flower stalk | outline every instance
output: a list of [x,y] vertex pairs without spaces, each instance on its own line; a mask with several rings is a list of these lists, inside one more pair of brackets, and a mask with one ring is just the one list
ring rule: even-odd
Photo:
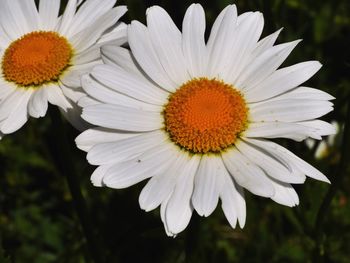
[[58,172],[67,178],[66,179],[72,198],[74,206],[82,228],[83,233],[86,239],[88,250],[92,258],[94,263],[100,263],[104,262],[102,259],[102,255],[99,244],[93,231],[93,229],[86,203],[81,191],[78,178],[78,172],[74,169],[74,165],[71,158],[71,152],[69,146],[69,142],[67,142],[67,133],[65,124],[62,120],[62,116],[57,108],[51,108],[49,112],[51,119],[51,126],[52,138],[50,139],[48,144],[51,155]]
[[348,164],[350,161],[350,155],[348,154],[348,150],[350,147],[350,95],[347,99],[348,101],[344,132],[342,141],[341,156],[334,178],[322,202],[318,211],[315,223],[314,231],[315,235],[316,247],[316,254],[317,262],[322,262],[325,253],[324,248],[324,244],[325,240],[324,235],[324,230],[323,226],[330,209],[331,203],[334,197],[341,186],[345,175],[347,171]]

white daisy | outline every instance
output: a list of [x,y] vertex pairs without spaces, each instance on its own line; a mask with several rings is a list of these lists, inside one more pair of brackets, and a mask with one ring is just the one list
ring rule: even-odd
[[82,78],[83,89],[95,100],[85,101],[82,118],[99,127],[85,131],[76,140],[78,147],[88,152],[87,159],[91,164],[99,166],[92,175],[92,183],[97,186],[106,186],[118,189],[128,187],[146,179],[150,178],[140,195],[139,202],[142,209],[149,211],[161,205],[161,217],[168,235],[175,235],[185,229],[188,224],[194,208],[200,216],[209,216],[215,209],[220,198],[223,211],[231,226],[235,228],[237,220],[242,228],[245,224],[246,212],[243,188],[257,195],[270,198],[283,205],[294,206],[299,203],[298,196],[291,184],[302,184],[307,176],[323,181],[330,182],[322,173],[286,149],[267,139],[274,138],[288,138],[299,141],[309,137],[318,139],[335,131],[329,123],[316,119],[332,110],[331,95],[315,89],[300,86],[320,69],[321,65],[316,61],[305,62],[279,69],[279,67],[299,41],[273,45],[280,31],[259,40],[264,24],[262,13],[250,12],[238,16],[235,5],[227,6],[216,19],[206,43],[204,38],[205,26],[205,14],[200,4],[193,4],[187,9],[180,32],[164,9],[154,6],[147,10],[147,27],[134,20],[128,28],[128,41],[132,52],[120,47],[108,45],[102,48],[102,55],[106,64],[95,67],[90,74]]
[[63,14],[59,17],[60,0],[40,0],[38,10],[33,0],[0,0],[0,55],[1,59],[0,80],[0,133],[7,134],[14,132],[24,125],[29,116],[37,118],[45,115],[48,107],[48,102],[58,106],[65,112],[68,119],[78,126],[84,125],[79,116],[81,111],[76,104],[79,98],[85,95],[81,87],[80,76],[89,71],[97,64],[103,64],[100,55],[100,44],[111,42],[117,45],[125,43],[126,39],[126,25],[121,23],[117,24],[118,20],[127,10],[125,6],[113,7],[117,0],[89,0],[83,1],[69,0]]

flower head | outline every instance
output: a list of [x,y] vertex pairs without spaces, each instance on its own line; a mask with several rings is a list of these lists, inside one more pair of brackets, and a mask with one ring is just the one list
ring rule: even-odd
[[194,209],[200,216],[208,216],[214,211],[220,199],[224,214],[233,228],[238,220],[241,227],[245,225],[246,209],[243,188],[256,195],[270,198],[283,205],[294,206],[299,203],[298,196],[291,184],[302,184],[307,176],[323,181],[330,182],[322,173],[286,149],[267,139],[274,138],[287,138],[300,141],[308,137],[318,139],[335,131],[330,124],[316,119],[332,110],[331,96],[324,92],[300,85],[317,72],[321,66],[318,61],[309,61],[278,69],[299,41],[273,45],[280,31],[259,40],[263,27],[263,15],[258,12],[249,12],[238,16],[235,5],[227,6],[216,19],[207,42],[204,37],[205,27],[205,14],[200,4],[193,4],[188,8],[183,21],[181,33],[164,9],[154,6],[147,10],[147,27],[134,20],[128,28],[128,36],[131,52],[123,48],[109,45],[101,48],[106,65],[96,66],[90,74],[82,77],[83,89],[93,98],[83,109],[83,118],[98,127],[85,131],[76,140],[78,147],[88,152],[87,158],[90,163],[98,166],[91,178],[94,185],[116,188],[124,188],[150,178],[140,195],[139,202],[142,209],[149,211],[161,205],[161,217],[168,235],[175,235],[187,227]]
[[126,7],[122,6],[113,8],[117,0],[88,0],[84,2],[75,0],[69,0],[63,14],[59,16],[60,0],[40,0],[38,10],[33,0],[1,0],[0,19],[0,102],[0,133],[6,134],[14,132],[25,124],[29,116],[37,118],[45,115],[48,107],[48,102],[58,106],[71,122],[81,128],[85,125],[80,118],[81,111],[77,103],[78,99],[86,95],[81,86],[80,77],[94,66],[102,63],[100,53],[100,46],[105,43],[113,42],[117,45],[125,43],[126,39],[126,24],[116,24],[118,20],[126,11]]

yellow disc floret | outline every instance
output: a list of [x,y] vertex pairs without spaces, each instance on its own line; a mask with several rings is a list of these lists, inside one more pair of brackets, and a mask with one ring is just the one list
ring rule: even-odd
[[2,72],[5,79],[10,82],[13,82],[20,86],[39,86],[44,83],[57,81],[62,72],[69,66],[73,51],[71,46],[66,39],[55,32],[47,31],[39,31],[35,32],[32,32],[25,35],[10,44],[10,45],[6,50],[2,62]]
[[181,147],[193,153],[217,153],[234,144],[239,134],[246,128],[248,111],[245,101],[240,92],[232,86],[215,79],[200,78],[198,79],[193,79],[183,85],[174,93],[169,98],[169,102],[165,105],[164,114],[165,130],[167,131],[172,141]]

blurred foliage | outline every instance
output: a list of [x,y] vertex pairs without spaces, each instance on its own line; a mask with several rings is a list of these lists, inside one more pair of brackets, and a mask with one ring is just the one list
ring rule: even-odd
[[[106,262],[288,262],[320,262],[319,252],[316,248],[314,228],[317,212],[329,185],[311,180],[295,187],[300,197],[300,206],[291,209],[277,204],[272,201],[246,193],[247,207],[247,221],[244,229],[231,229],[219,206],[210,218],[201,218],[194,214],[188,228],[174,239],[166,237],[159,215],[159,209],[149,213],[141,211],[138,204],[138,195],[144,183],[122,190],[96,188],[91,185],[89,178],[94,169],[86,162],[84,153],[75,148],[74,139],[78,133],[68,126],[67,144],[73,154],[69,157],[78,175],[94,227],[93,231],[101,245]],[[12,135],[6,136],[0,143],[0,245],[0,262],[69,263],[90,262],[90,254],[65,180],[50,154],[49,145],[56,142],[52,135],[50,116],[37,120],[31,119],[24,128]],[[303,40],[283,65],[288,65],[307,60],[317,59],[325,66],[306,84],[326,91],[335,96],[335,111],[324,117],[328,121],[335,120],[342,124],[345,118],[346,101],[350,94],[350,1],[346,0],[253,0],[249,1],[237,0],[236,4],[240,13],[251,10],[258,10],[264,12],[265,22],[263,37],[284,26],[278,39],[279,43],[301,38]],[[345,177],[332,202],[323,226],[321,260],[325,262],[350,262],[350,208],[349,204],[350,190],[348,166]],[[164,6],[180,28],[186,8],[190,5],[190,1],[119,0],[118,4],[127,4],[129,9],[124,21],[128,22],[135,19],[145,22],[145,11],[148,6],[156,4]],[[335,171],[339,161],[341,143],[333,146],[332,153],[322,160],[314,160],[315,147],[309,150],[304,143],[297,143],[285,140],[277,140],[328,175],[332,182],[335,178]],[[232,2],[228,0],[200,1],[206,11],[208,30],[217,16],[226,5]]]

